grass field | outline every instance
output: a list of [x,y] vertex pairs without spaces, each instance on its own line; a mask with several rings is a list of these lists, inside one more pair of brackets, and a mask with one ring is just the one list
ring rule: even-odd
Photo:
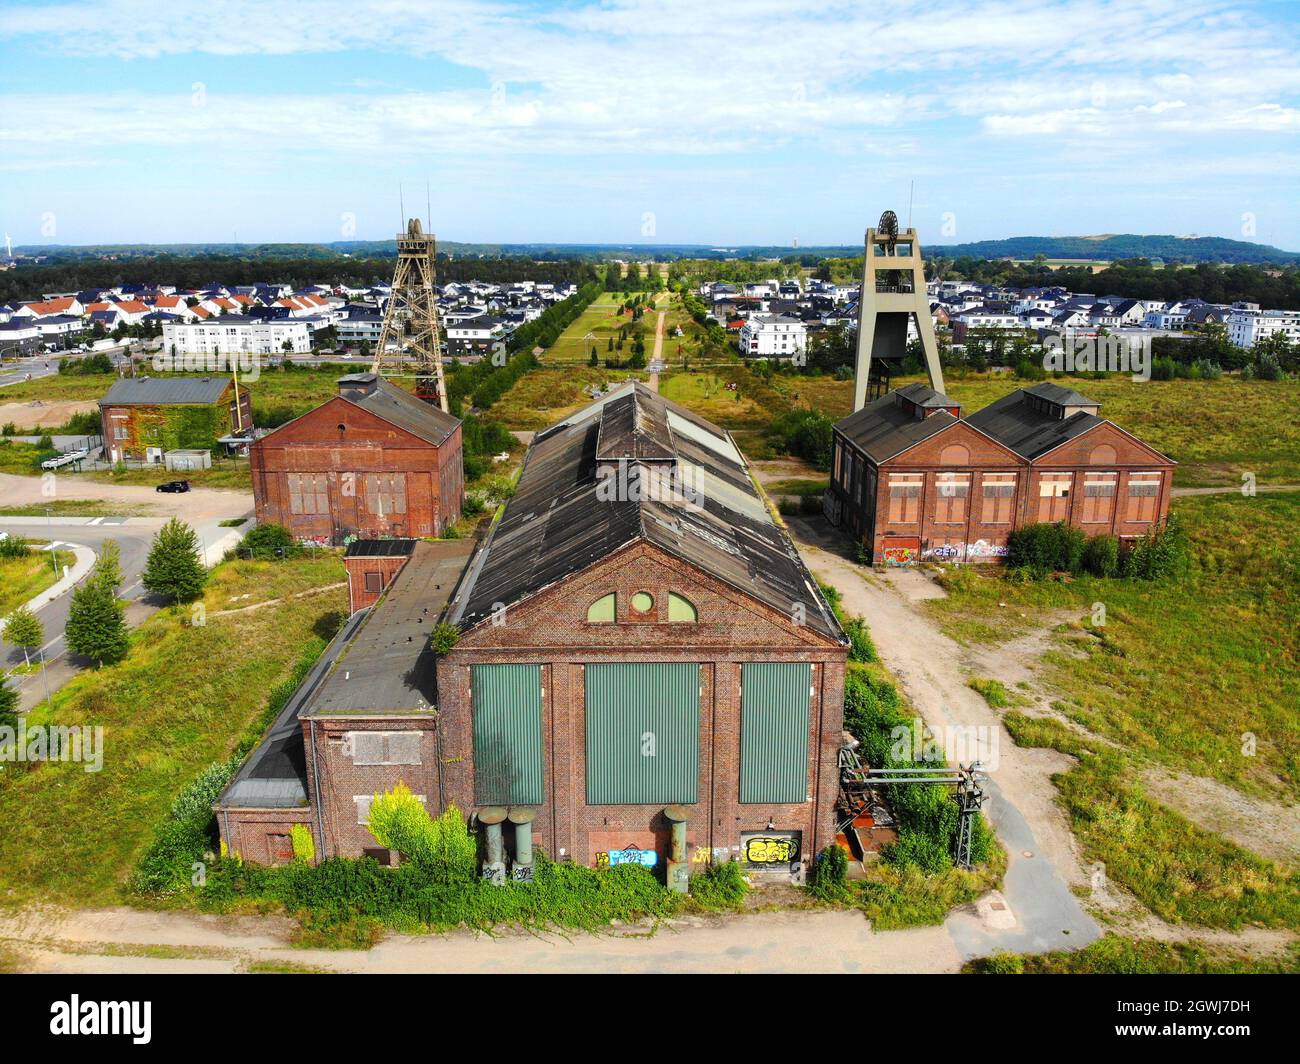
[[[578,363],[586,366],[589,360],[591,348],[595,347],[601,361],[608,356],[627,357],[628,351],[626,345],[623,352],[607,352],[609,338],[616,338],[620,327],[633,321],[630,312],[621,315],[617,312],[622,299],[617,293],[603,293],[568,326],[543,357],[543,363]],[[648,347],[653,334],[653,312],[647,311],[641,322],[645,325]]]
[[89,517],[112,516],[150,516],[159,513],[156,509],[147,505],[124,503],[97,499],[69,500],[58,499],[42,503],[13,506],[0,505],[0,516],[26,516],[45,517],[48,511],[50,516],[72,516]]
[[74,762],[10,763],[0,773],[0,897],[13,904],[34,901],[88,905],[119,902],[126,875],[179,791],[213,761],[229,756],[240,735],[264,708],[268,691],[289,676],[305,645],[320,637],[346,608],[346,592],[340,589],[291,599],[260,609],[214,618],[220,605],[246,593],[262,598],[270,586],[287,595],[344,579],[337,554],[279,562],[232,562],[219,566],[205,596],[209,617],[202,628],[185,625],[190,613],[165,610],[149,619],[133,635],[130,656],[119,665],[82,673],[56,694],[52,712],[42,704],[29,716],[29,724],[103,725],[103,771],[89,772]]
[[512,431],[537,431],[543,429],[592,401],[583,391],[585,386],[616,384],[631,376],[643,380],[648,379],[645,371],[595,369],[575,364],[563,367],[551,367],[544,362],[542,367],[522,375],[510,390],[488,410],[487,416],[502,423]]
[[246,491],[252,491],[250,465],[248,459],[224,458],[213,460],[212,468],[183,471],[171,471],[159,466],[137,468],[101,470],[68,476],[106,483],[141,486],[152,486],[179,479],[189,480],[193,487]]
[[[1245,796],[1289,804],[1300,802],[1300,561],[1295,557],[1293,524],[1300,519],[1300,492],[1244,497],[1237,494],[1176,499],[1173,513],[1187,531],[1192,562],[1186,576],[1155,582],[1078,578],[1071,582],[1020,583],[1002,570],[969,568],[944,577],[949,596],[926,605],[950,635],[970,644],[1002,642],[1062,612],[1069,618],[1042,659],[1042,679],[1058,697],[1047,718],[1011,711],[1003,720],[1018,745],[1050,747],[1082,759],[1080,765],[1057,779],[1060,797],[1089,860],[1104,862],[1107,874],[1165,920],[1225,928],[1252,925],[1300,929],[1300,873],[1293,867],[1259,857],[1148,797],[1139,781],[1150,765],[1225,783]],[[1095,623],[1097,603],[1104,607],[1104,624]]]
[[24,558],[0,558],[0,619],[54,584],[61,577],[63,565],[73,565],[74,555],[69,551],[56,551],[53,566],[50,552],[34,549]]
[[1279,956],[1254,957],[1230,947],[1124,938],[1112,933],[1083,949],[1025,956],[1002,954],[969,962],[962,970],[975,974],[1109,974],[1132,975],[1194,974],[1300,974],[1300,944],[1294,944]]
[[[1240,483],[1241,472],[1254,472],[1260,482],[1300,483],[1300,425],[1291,413],[1300,405],[1300,381],[1243,381],[1236,379],[1133,382],[1129,377],[1112,376],[1102,379],[1067,377],[1052,379],[1100,402],[1102,415],[1179,462],[1174,482],[1182,487]],[[808,406],[838,419],[851,412],[853,382],[824,377],[776,376],[772,383],[792,404]],[[949,376],[945,382],[948,394],[963,405],[969,415],[1013,390],[1032,384],[1007,375]],[[919,376],[896,379],[896,386],[926,380]]]

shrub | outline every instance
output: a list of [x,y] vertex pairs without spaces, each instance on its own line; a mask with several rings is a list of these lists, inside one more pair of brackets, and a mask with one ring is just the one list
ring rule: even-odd
[[1039,576],[1055,571],[1079,572],[1086,540],[1084,533],[1062,522],[1052,524],[1034,524],[1012,531],[1008,538],[1008,565],[1013,568],[1027,568]]
[[368,828],[382,846],[398,851],[439,882],[446,883],[471,881],[475,879],[477,846],[458,808],[453,803],[435,821],[406,786],[399,782],[393,789],[375,798],[371,806]]
[[6,675],[0,674],[0,727],[16,728],[18,723],[17,713],[18,701],[18,692],[16,688],[10,686]]
[[0,559],[18,559],[27,557],[31,549],[27,539],[18,535],[11,535],[4,539],[0,540]]
[[1255,370],[1255,375],[1258,379],[1268,381],[1276,381],[1282,378],[1283,372],[1277,357],[1270,352],[1265,352],[1259,356]]
[[973,677],[968,681],[968,686],[982,695],[991,708],[1004,708],[1012,705],[1012,699],[1010,694],[1003,683],[997,679]]
[[856,662],[867,663],[876,660],[877,654],[863,619],[858,617],[852,617],[844,625],[844,630],[850,641],[849,659]]
[[1006,952],[998,952],[988,957],[972,962],[972,970],[978,974],[1003,975],[1018,975],[1023,974],[1025,969],[1023,957],[1017,954]]
[[701,907],[712,909],[735,909],[741,907],[749,890],[749,885],[739,864],[733,860],[713,865],[690,879],[690,894]]
[[826,847],[817,857],[812,868],[810,890],[815,896],[824,901],[842,901],[848,893],[847,884],[848,856],[845,850],[836,843]]
[[1120,560],[1120,573],[1125,576],[1151,580],[1156,580],[1179,575],[1185,570],[1188,561],[1186,539],[1175,516],[1171,516],[1163,528],[1152,527]]
[[436,654],[442,655],[451,651],[459,641],[459,629],[453,624],[442,622],[435,626],[430,636],[430,646]]
[[291,843],[295,860],[309,864],[315,857],[314,841],[311,830],[307,825],[299,823],[292,825],[290,831]]
[[300,548],[293,535],[288,529],[281,525],[273,523],[255,525],[243,538],[241,546],[250,558],[265,558],[289,557],[299,552]]
[[1119,543],[1115,537],[1106,535],[1090,538],[1085,546],[1082,559],[1082,566],[1087,572],[1099,577],[1113,577],[1119,570]]
[[1177,366],[1172,358],[1162,357],[1153,359],[1151,369],[1151,379],[1161,381],[1173,380],[1177,372]]

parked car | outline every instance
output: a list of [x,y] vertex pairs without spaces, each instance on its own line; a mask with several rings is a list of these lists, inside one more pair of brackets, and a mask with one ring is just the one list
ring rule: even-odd
[[183,493],[191,491],[191,483],[187,480],[175,480],[159,484],[156,488],[156,492],[169,493]]

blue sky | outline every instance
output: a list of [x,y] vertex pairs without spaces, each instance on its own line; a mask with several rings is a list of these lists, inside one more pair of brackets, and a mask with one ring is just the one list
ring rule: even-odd
[[401,183],[409,213],[422,213],[429,182],[435,231],[446,240],[742,244],[855,243],[886,207],[911,217],[928,244],[1014,236],[1126,232],[1219,235],[1300,249],[1300,2],[1296,0],[921,0],[889,3],[830,0],[684,0],[535,3],[464,0],[331,0],[222,3],[69,0],[63,3],[0,3],[0,223],[16,243],[378,240],[397,230]]

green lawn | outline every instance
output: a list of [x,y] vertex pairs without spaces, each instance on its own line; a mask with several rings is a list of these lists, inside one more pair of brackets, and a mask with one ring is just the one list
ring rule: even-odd
[[1027,956],[1000,954],[967,963],[963,971],[976,974],[1109,974],[1132,975],[1198,974],[1300,974],[1300,944],[1294,944],[1282,954],[1258,958],[1229,947],[1125,938],[1112,933],[1078,951],[1063,951]]
[[522,375],[509,391],[486,412],[486,418],[503,423],[510,430],[537,431],[545,428],[592,401],[582,390],[589,385],[605,386],[623,381],[630,376],[643,380],[648,379],[645,371],[595,369],[574,364],[561,368],[548,366],[544,361],[542,367]]
[[[632,313],[618,314],[618,308],[622,300],[616,293],[602,293],[566,329],[542,357],[544,363],[571,363],[588,364],[592,346],[597,349],[598,357],[603,361],[606,357],[625,358],[630,353],[626,344],[623,352],[608,352],[607,347],[610,337],[617,339],[617,333],[623,325],[632,323]],[[653,312],[647,311],[641,322],[646,326],[646,340],[648,349],[653,335]]]
[[[1300,877],[1294,867],[1260,858],[1146,796],[1139,779],[1153,763],[1176,772],[1218,780],[1250,796],[1288,803],[1300,802],[1300,561],[1295,554],[1295,523],[1300,520],[1300,492],[1244,497],[1235,494],[1176,499],[1173,512],[1187,531],[1192,562],[1186,576],[1155,582],[1080,577],[1070,582],[1022,582],[994,567],[961,569],[943,578],[950,595],[925,606],[951,636],[971,644],[1001,642],[1038,625],[1049,615],[1069,617],[1042,660],[1041,678],[1057,698],[1047,718],[1011,711],[1003,720],[1018,745],[1053,747],[1083,760],[1056,783],[1088,860],[1104,862],[1108,875],[1165,920],[1226,928],[1248,925],[1300,928]],[[1096,603],[1105,607],[1104,625],[1094,623]]]
[[[1100,414],[1179,462],[1174,482],[1181,486],[1240,484],[1242,472],[1254,472],[1260,482],[1300,483],[1300,425],[1293,413],[1300,404],[1300,381],[1243,381],[1233,378],[1137,382],[1117,374],[1101,379],[1071,377],[1052,378],[1057,383],[1077,390],[1101,403]],[[839,419],[851,412],[853,382],[827,377],[776,376],[772,384],[793,403],[809,406]],[[1033,384],[1006,374],[947,376],[946,391],[971,414],[1011,391]],[[895,386],[927,380],[918,376],[895,379]]]
[[269,586],[284,595],[343,580],[343,569],[335,553],[283,562],[232,562],[219,566],[207,595],[209,607],[206,626],[188,627],[189,609],[157,613],[133,634],[130,656],[122,664],[81,674],[56,694],[52,714],[43,704],[31,713],[29,724],[52,723],[104,726],[103,771],[89,773],[78,763],[5,764],[0,781],[0,898],[19,903],[34,901],[87,905],[120,903],[125,878],[178,793],[213,761],[229,756],[245,729],[263,711],[270,689],[289,676],[305,645],[347,606],[343,589],[286,599],[261,609],[215,618],[212,613],[241,593],[262,598]]
[[70,516],[89,517],[112,516],[152,516],[159,512],[149,505],[94,499],[52,499],[47,502],[13,506],[0,505],[0,516],[26,516],[45,517],[48,511],[50,516]]
[[51,586],[61,577],[63,565],[73,565],[74,555],[67,551],[56,551],[53,565],[49,551],[33,549],[25,558],[0,558],[0,618],[5,617],[12,611]]

